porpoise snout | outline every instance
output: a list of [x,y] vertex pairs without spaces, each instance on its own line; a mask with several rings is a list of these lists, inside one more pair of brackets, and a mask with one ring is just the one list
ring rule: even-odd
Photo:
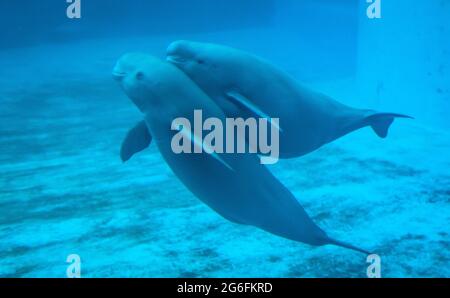
[[189,49],[189,44],[188,42],[183,40],[179,40],[179,41],[172,42],[168,47],[166,51],[166,60],[174,64],[181,64],[187,61],[193,54]]
[[118,73],[114,73],[113,71],[112,75],[113,79],[119,82],[121,82],[123,79],[125,75],[126,74]]
[[113,70],[112,72],[112,76],[114,80],[119,81],[119,82],[122,81],[126,74],[126,73],[122,71],[118,65],[116,65]]
[[175,65],[180,65],[186,62],[187,60],[184,58],[178,55],[173,54],[171,55],[167,54],[166,59],[166,61],[171,63]]
[[167,47],[166,51],[166,55],[168,56],[177,55],[183,47],[184,41],[174,41]]

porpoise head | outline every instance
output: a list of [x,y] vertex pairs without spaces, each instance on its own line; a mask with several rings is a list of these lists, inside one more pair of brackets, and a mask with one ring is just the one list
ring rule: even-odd
[[227,85],[230,79],[226,74],[232,72],[229,68],[234,67],[229,54],[230,49],[224,46],[212,44],[188,41],[184,40],[180,40],[171,43],[167,49],[166,54],[166,60],[179,68],[198,84],[203,88],[213,85]]
[[167,60],[173,64],[181,68],[186,68],[204,64],[205,61],[200,57],[201,53],[200,52],[202,45],[198,43],[193,42],[184,40],[180,40],[171,43],[168,47],[166,53]]
[[164,97],[162,94],[165,88],[169,88],[171,83],[170,74],[170,70],[174,67],[164,61],[146,54],[140,53],[129,53],[124,55],[119,59],[114,68],[112,74],[113,78],[118,81],[123,90],[134,103],[143,113],[147,113],[151,108],[163,104],[160,102]]
[[147,55],[139,53],[129,53],[121,57],[116,64],[112,72],[113,78],[117,81],[128,96],[142,112],[148,111],[149,105],[148,101],[149,97],[148,94],[152,92],[151,86],[153,85],[152,76],[152,68],[154,64],[154,59]]

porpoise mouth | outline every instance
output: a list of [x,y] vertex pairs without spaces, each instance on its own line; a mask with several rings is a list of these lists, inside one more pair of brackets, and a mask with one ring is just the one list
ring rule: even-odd
[[167,61],[172,63],[175,64],[182,64],[186,62],[187,61],[186,59],[176,55],[167,55],[166,59]]
[[112,73],[113,78],[118,81],[121,81],[126,75],[126,73],[118,71],[115,71],[115,69]]

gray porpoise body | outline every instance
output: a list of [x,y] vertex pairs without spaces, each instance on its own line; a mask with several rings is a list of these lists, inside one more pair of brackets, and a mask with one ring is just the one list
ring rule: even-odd
[[379,137],[386,137],[390,126],[396,117],[411,118],[405,115],[390,113],[381,113],[371,110],[355,109],[340,103],[326,95],[316,92],[305,87],[286,73],[265,60],[246,52],[221,45],[180,40],[172,43],[167,50],[167,60],[181,69],[207,93],[225,112],[228,117],[257,117],[261,115],[274,118],[279,118],[280,134],[280,158],[289,158],[301,156],[311,152],[351,132],[366,126],[371,126]]
[[[131,130],[123,146],[136,146],[138,131],[149,130],[142,134],[148,134],[156,144],[164,159],[176,175],[191,192],[211,208],[228,220],[242,224],[255,226],[279,236],[313,245],[334,244],[366,253],[360,249],[332,239],[314,223],[291,192],[280,183],[260,161],[257,155],[247,154],[219,154],[226,166],[208,153],[194,154],[175,154],[172,150],[171,143],[172,137],[178,132],[171,130],[171,123],[175,118],[184,117],[193,122],[194,109],[201,109],[205,118],[214,117],[224,120],[226,115],[204,92],[181,71],[171,64],[148,55],[135,53],[123,56],[117,63],[113,73],[114,77],[119,81],[124,91],[144,115],[145,125],[139,124]],[[122,152],[138,152],[148,145],[149,138],[145,135],[145,145],[137,145],[138,148],[125,148]]]

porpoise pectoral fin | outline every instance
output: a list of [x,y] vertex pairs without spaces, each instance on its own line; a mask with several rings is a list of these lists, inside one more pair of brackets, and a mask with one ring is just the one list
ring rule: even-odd
[[389,128],[396,118],[407,118],[412,119],[414,118],[406,115],[391,113],[374,113],[374,114],[367,117],[366,119],[368,120],[369,124],[377,135],[381,138],[386,138],[388,134]]
[[124,162],[128,161],[133,155],[143,150],[149,146],[152,140],[152,137],[146,125],[145,121],[140,121],[130,130],[122,143],[120,153],[121,160]]
[[212,148],[208,148],[205,144],[203,144],[202,140],[199,138],[194,134],[194,135],[187,129],[183,127],[181,131],[181,132],[185,137],[186,139],[191,140],[195,147],[196,146],[200,148],[202,148],[205,153],[209,154],[215,159],[230,170],[233,171],[235,170],[216,153],[214,151]]
[[275,127],[281,132],[283,131],[280,126],[276,123],[272,122],[271,117],[265,113],[261,110],[249,100],[246,97],[239,93],[234,91],[231,91],[226,93],[226,94],[230,100],[231,100],[237,105],[242,108],[244,108],[252,114],[254,118],[259,119],[257,118],[262,118],[267,119],[269,123]]

